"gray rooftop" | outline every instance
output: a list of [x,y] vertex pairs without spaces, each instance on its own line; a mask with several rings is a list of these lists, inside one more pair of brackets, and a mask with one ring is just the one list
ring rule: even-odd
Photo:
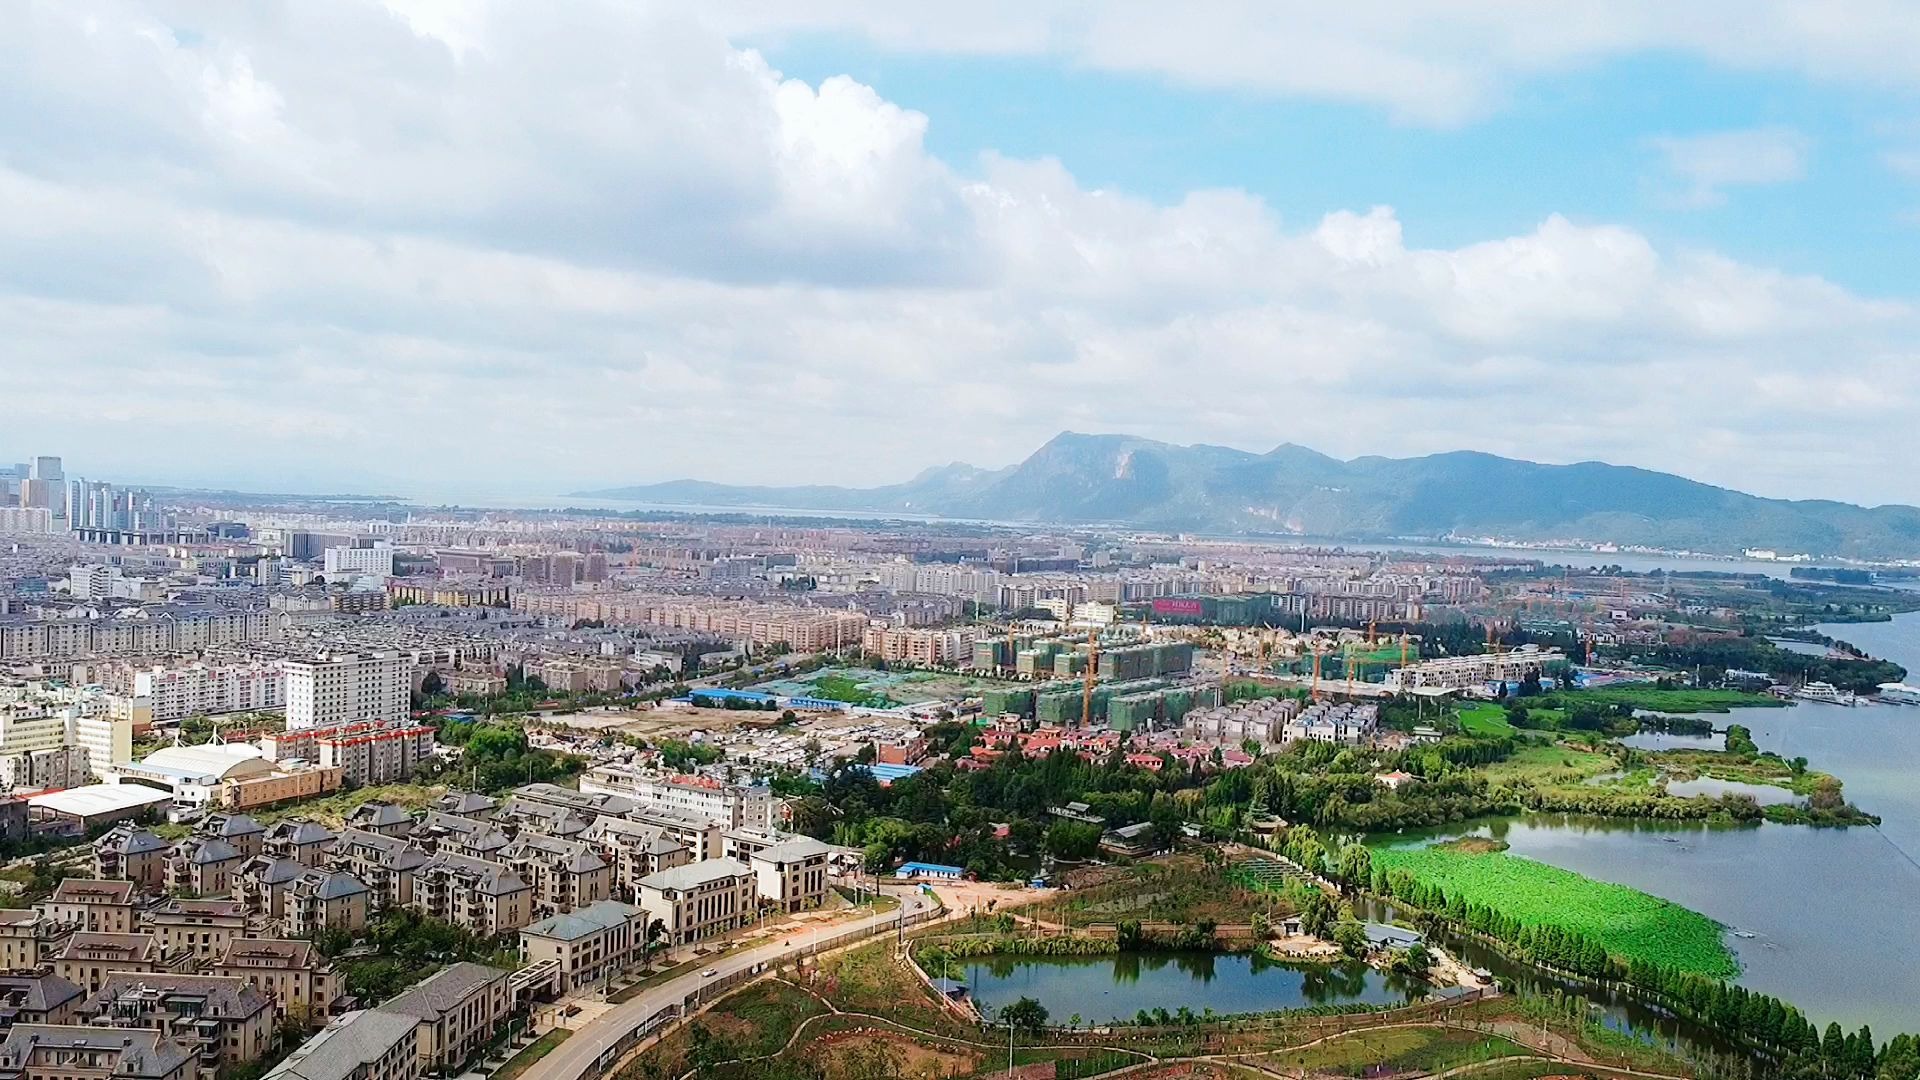
[[302,820],[285,820],[275,824],[269,831],[267,837],[268,842],[301,845],[330,842],[337,839],[337,835],[324,826],[314,822]]
[[504,895],[530,888],[525,880],[508,867],[498,863],[452,852],[442,852],[423,862],[420,872],[426,874],[436,871],[444,871],[458,877],[471,878],[479,890],[488,895]]
[[165,840],[148,830],[124,824],[116,827],[99,840],[99,850],[125,855],[144,854],[165,850],[168,845]]
[[434,809],[444,813],[461,815],[491,812],[498,805],[497,801],[487,796],[469,792],[449,792],[435,801]]
[[223,1019],[244,1019],[272,1006],[271,999],[244,978],[190,975],[159,972],[109,972],[102,981],[101,988],[80,1007],[84,1015],[95,1016],[111,1008],[116,1000],[137,995],[164,999],[192,999],[202,1003],[200,1015]]
[[753,871],[745,864],[733,859],[719,858],[702,861],[658,871],[640,879],[637,885],[658,889],[686,890],[726,878],[750,875]]
[[350,824],[374,827],[385,827],[411,822],[411,815],[403,808],[394,804],[372,803],[365,803],[355,809],[349,819]]
[[287,1058],[265,1074],[262,1080],[349,1080],[404,1040],[411,1040],[419,1021],[416,1017],[378,1010],[348,1013],[336,1019],[319,1033],[292,1051]]
[[285,884],[298,876],[306,868],[295,860],[262,855],[249,860],[240,867],[239,873],[262,884],[271,885]]
[[812,858],[829,856],[834,850],[832,846],[811,837],[797,836],[772,845],[753,855],[752,859],[784,864],[803,861]]
[[342,833],[340,844],[335,850],[336,856],[344,849],[389,869],[413,869],[425,864],[429,856],[410,845],[407,839],[353,829]]
[[548,783],[535,783],[516,788],[513,793],[518,799],[584,812],[618,815],[628,813],[640,805],[638,801],[628,797],[609,793],[586,793]]
[[644,910],[635,906],[611,900],[602,900],[573,912],[555,915],[525,928],[521,934],[571,941],[626,923]]
[[506,979],[508,972],[478,963],[461,962],[452,965],[433,975],[381,1006],[379,1011],[414,1017],[427,1022],[434,1022],[493,981]]
[[245,917],[247,910],[244,904],[234,900],[169,898],[150,910],[149,917],[182,916],[199,918],[210,917]]
[[55,1010],[81,996],[83,992],[79,986],[55,974],[0,973],[0,1002],[10,1007],[40,1013]]
[[234,838],[263,833],[267,828],[250,816],[241,814],[234,815],[216,815],[209,817],[203,825],[201,831],[210,835],[226,838]]
[[315,869],[306,869],[295,879],[291,887],[295,892],[310,895],[322,900],[340,899],[370,892],[369,888],[351,874]]
[[216,836],[193,837],[181,843],[180,847],[185,850],[189,861],[197,865],[205,865],[222,863],[241,858],[241,854],[232,844]]
[[8,1031],[5,1041],[0,1043],[0,1072],[24,1076],[30,1071],[25,1067],[36,1049],[73,1049],[103,1051],[119,1055],[110,1073],[117,1080],[142,1080],[172,1076],[185,1067],[190,1070],[196,1051],[185,1044],[162,1037],[159,1031],[118,1028],[99,1028],[77,1025],[46,1025],[18,1024]]

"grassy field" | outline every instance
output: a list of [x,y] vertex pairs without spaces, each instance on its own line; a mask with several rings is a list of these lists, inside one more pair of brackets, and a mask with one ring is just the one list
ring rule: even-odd
[[1467,734],[1488,737],[1498,737],[1512,734],[1515,730],[1507,719],[1504,708],[1493,704],[1478,704],[1460,709],[1458,718],[1462,728]]
[[1528,1053],[1524,1048],[1499,1036],[1455,1029],[1409,1027],[1341,1036],[1308,1048],[1269,1055],[1263,1063],[1280,1069],[1320,1075],[1361,1077],[1403,1072],[1437,1073],[1465,1065]]
[[346,818],[359,806],[366,803],[392,803],[410,810],[420,810],[446,791],[445,787],[414,784],[390,784],[359,788],[318,799],[287,803],[250,813],[263,824],[270,824],[284,818],[297,818],[313,820],[336,830],[343,826]]
[[1767,694],[1717,689],[1661,689],[1650,686],[1611,686],[1592,689],[1563,692],[1568,699],[1603,704],[1623,704],[1633,708],[1665,713],[1724,713],[1740,707],[1780,707],[1786,703]]
[[1507,759],[1489,764],[1480,771],[1493,783],[1509,783],[1528,782],[1548,786],[1581,782],[1587,778],[1612,771],[1617,767],[1614,759],[1606,754],[1555,745],[1532,745],[1523,747]]
[[1209,868],[1202,860],[1189,856],[1174,856],[1135,865],[1123,878],[1090,887],[1067,890],[1042,903],[1025,906],[1021,912],[1045,921],[1079,927],[1133,920],[1191,924],[1206,920],[1222,925],[1247,923],[1255,912],[1284,915],[1293,913],[1290,904],[1273,894],[1252,890],[1229,878],[1223,869]]
[[727,998],[723,1006],[708,1014],[706,1024],[715,1034],[727,1040],[737,1056],[747,1057],[771,1054],[780,1050],[803,1021],[828,1010],[810,994],[784,982],[764,981],[746,987]]
[[1594,1066],[1577,1066],[1535,1061],[1501,1061],[1463,1075],[1462,1080],[1554,1080],[1630,1080],[1631,1074]]
[[1449,898],[1459,896],[1470,904],[1483,905],[1512,916],[1524,924],[1553,926],[1590,937],[1615,956],[1657,962],[1706,976],[1730,978],[1738,974],[1738,965],[1722,940],[1720,927],[1702,914],[1634,889],[1595,880],[1535,861],[1503,853],[1437,846],[1421,848],[1382,848],[1374,850],[1374,867],[1388,871],[1405,870],[1422,882],[1440,887]]

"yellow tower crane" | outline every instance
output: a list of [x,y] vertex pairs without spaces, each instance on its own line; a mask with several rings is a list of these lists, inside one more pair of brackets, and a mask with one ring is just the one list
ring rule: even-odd
[[1091,727],[1091,703],[1099,656],[1100,628],[1096,626],[1090,632],[1090,644],[1089,655],[1084,675],[1083,688],[1083,707],[1081,721],[1082,730]]

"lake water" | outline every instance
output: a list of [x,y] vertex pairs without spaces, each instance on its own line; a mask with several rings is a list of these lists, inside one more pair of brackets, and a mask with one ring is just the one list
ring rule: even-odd
[[1622,744],[1648,751],[1679,750],[1724,750],[1725,736],[1720,734],[1696,735],[1660,732],[1641,732],[1619,740]]
[[1774,786],[1722,780],[1710,777],[1699,777],[1691,780],[1668,782],[1667,789],[1669,794],[1680,797],[1704,796],[1717,798],[1730,793],[1749,796],[1762,806],[1803,802],[1801,798],[1788,789]]
[[1082,957],[989,957],[968,961],[965,977],[975,1000],[988,1016],[1025,995],[1042,1003],[1056,1022],[1078,1013],[1086,1024],[1131,1019],[1141,1010],[1190,1008],[1197,1014],[1208,1008],[1221,1015],[1303,1008],[1316,1005],[1355,1003],[1394,1005],[1417,1000],[1429,990],[1424,983],[1387,975],[1361,964],[1317,965],[1267,962],[1245,953],[1170,952],[1128,952],[1113,955]]
[[1633,573],[1676,572],[1705,572],[1760,575],[1784,580],[1789,578],[1794,564],[1726,557],[1620,552],[1607,553],[1556,549],[1460,544],[1340,542],[1324,541],[1328,544],[1342,543],[1351,550],[1400,552],[1410,554],[1469,555],[1538,560],[1546,566],[1564,566],[1576,571],[1613,565]]
[[[1790,757],[1806,755],[1813,767],[1842,777],[1848,799],[1884,819],[1880,828],[1819,829],[1768,824],[1728,827],[1539,815],[1448,830],[1446,836],[1468,831],[1507,839],[1513,853],[1634,887],[1703,912],[1729,927],[1728,943],[1743,964],[1742,983],[1797,1004],[1820,1023],[1871,1024],[1882,1039],[1897,1031],[1920,1031],[1920,805],[1920,708],[1878,705],[1853,708],[1803,701],[1786,709],[1747,709],[1711,719],[1747,725],[1759,747]],[[1873,654],[1920,672],[1920,613],[1909,613],[1890,622],[1819,626]],[[1648,734],[1627,741],[1647,749],[1719,745],[1719,740]]]
[[1782,638],[1768,638],[1772,643],[1783,650],[1809,656],[1825,657],[1829,651],[1827,646],[1821,644]]

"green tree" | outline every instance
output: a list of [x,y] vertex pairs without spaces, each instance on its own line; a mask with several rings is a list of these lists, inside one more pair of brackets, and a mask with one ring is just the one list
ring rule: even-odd
[[1336,875],[1349,890],[1364,888],[1372,878],[1372,857],[1370,849],[1360,843],[1350,843],[1341,848],[1336,864]]
[[1045,841],[1048,852],[1057,858],[1075,860],[1088,858],[1097,851],[1101,833],[1100,827],[1092,824],[1062,819],[1054,822],[1048,830]]
[[721,1062],[733,1059],[737,1055],[727,1040],[715,1034],[703,1024],[696,1022],[690,1030],[689,1060],[702,1075],[709,1073]]
[[1333,899],[1316,888],[1308,897],[1301,911],[1301,923],[1303,932],[1311,936],[1328,940],[1339,912]]
[[1332,940],[1348,955],[1354,957],[1364,956],[1367,951],[1368,943],[1365,931],[1359,922],[1351,919],[1343,919],[1333,927]]
[[1046,1025],[1049,1013],[1045,1006],[1034,998],[1023,996],[1016,1001],[1002,1008],[999,1015],[999,1021],[1012,1025],[1015,1029],[1029,1031],[1038,1031]]

